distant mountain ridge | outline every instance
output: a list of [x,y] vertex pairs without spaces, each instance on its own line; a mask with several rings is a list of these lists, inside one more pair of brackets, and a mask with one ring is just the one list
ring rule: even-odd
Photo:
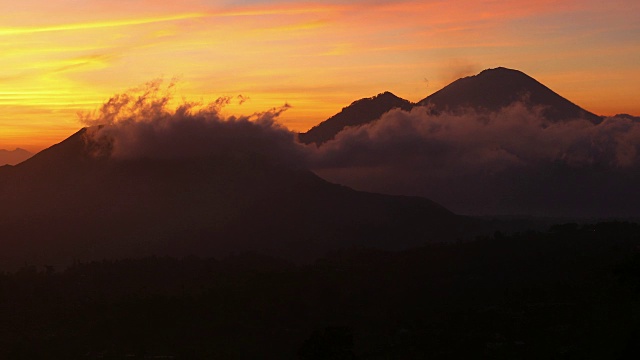
[[627,119],[630,120],[635,121],[639,121],[640,123],[640,116],[635,116],[628,114],[622,113],[624,114],[618,114],[614,115],[614,117]]
[[385,113],[396,108],[408,111],[417,106],[430,106],[433,113],[440,113],[446,111],[456,112],[468,108],[480,111],[495,112],[517,101],[523,101],[528,107],[542,107],[542,113],[548,120],[556,122],[571,119],[582,118],[597,124],[602,121],[602,117],[581,108],[553,91],[533,78],[520,71],[501,67],[485,70],[476,75],[459,79],[446,86],[442,89],[415,103],[398,97],[389,92],[385,92],[373,97],[357,100],[337,114],[315,126],[307,132],[299,134],[299,141],[306,144],[314,143],[320,145],[332,139],[346,127],[363,125],[378,119]]
[[26,160],[34,154],[22,148],[17,148],[11,151],[4,149],[0,149],[0,166],[5,165],[14,165]]

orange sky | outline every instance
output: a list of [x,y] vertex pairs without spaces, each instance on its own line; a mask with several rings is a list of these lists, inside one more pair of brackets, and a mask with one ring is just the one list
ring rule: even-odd
[[178,95],[207,102],[221,96],[247,95],[251,100],[228,107],[227,112],[247,114],[288,103],[294,106],[280,118],[288,128],[303,131],[323,120],[358,98],[368,97],[387,90],[411,101],[418,101],[459,77],[474,74],[485,68],[504,66],[522,70],[586,109],[606,116],[624,112],[640,115],[640,2],[636,0],[600,1],[470,1],[325,1],[321,2],[248,0],[240,1],[189,0],[182,1],[130,0],[4,0],[0,1],[0,149],[22,147],[35,152],[65,138],[81,127],[76,112],[93,110],[111,95],[159,77],[179,77]]

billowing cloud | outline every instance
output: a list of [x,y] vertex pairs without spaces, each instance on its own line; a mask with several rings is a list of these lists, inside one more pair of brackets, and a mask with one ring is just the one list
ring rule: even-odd
[[416,107],[411,111],[393,110],[375,122],[356,128],[349,128],[338,134],[335,139],[321,146],[315,154],[313,168],[321,176],[329,180],[364,190],[397,194],[426,196],[460,213],[479,214],[516,213],[525,214],[581,216],[602,215],[640,215],[640,206],[635,205],[640,197],[636,184],[640,177],[640,123],[628,118],[608,118],[598,125],[579,119],[563,122],[549,122],[541,114],[541,109],[532,109],[521,103],[515,103],[499,112],[488,114],[470,110],[461,113],[433,115],[424,107]]
[[301,166],[304,160],[305,148],[295,142],[295,134],[277,123],[276,119],[290,107],[288,104],[262,112],[244,116],[225,116],[222,112],[223,107],[230,103],[232,98],[222,97],[208,104],[203,104],[185,101],[179,104],[175,108],[171,107],[173,83],[165,87],[160,79],[148,83],[144,86],[112,97],[96,112],[80,115],[81,121],[90,127],[87,133],[87,141],[92,142],[96,156],[109,156],[115,159],[179,159],[199,157],[226,156],[256,157],[290,165]]

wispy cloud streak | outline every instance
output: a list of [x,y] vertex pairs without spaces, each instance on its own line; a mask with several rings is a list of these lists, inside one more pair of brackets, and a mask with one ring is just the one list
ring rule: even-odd
[[149,24],[153,23],[166,22],[206,17],[210,15],[203,13],[190,13],[188,14],[180,14],[161,17],[123,20],[117,20],[97,22],[53,25],[47,26],[21,27],[8,27],[0,28],[0,36],[4,36],[28,34],[65,31],[85,30],[118,27]]

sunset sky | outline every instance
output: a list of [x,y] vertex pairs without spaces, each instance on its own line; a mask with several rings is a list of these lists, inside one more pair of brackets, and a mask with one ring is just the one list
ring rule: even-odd
[[196,0],[174,1],[140,0],[0,0],[0,149],[25,148],[34,152],[60,141],[82,126],[76,113],[93,110],[112,95],[157,78],[178,78],[177,97],[207,102],[222,96],[246,96],[250,99],[240,106],[236,100],[226,111],[243,115],[288,103],[293,106],[280,119],[290,129],[303,131],[334,114],[354,100],[387,91],[412,101],[420,100],[459,77],[475,74],[483,69],[501,66],[522,70],[580,106],[603,116],[619,113],[640,114],[640,4],[637,0],[523,1],[353,1],[238,0],[234,1]]

